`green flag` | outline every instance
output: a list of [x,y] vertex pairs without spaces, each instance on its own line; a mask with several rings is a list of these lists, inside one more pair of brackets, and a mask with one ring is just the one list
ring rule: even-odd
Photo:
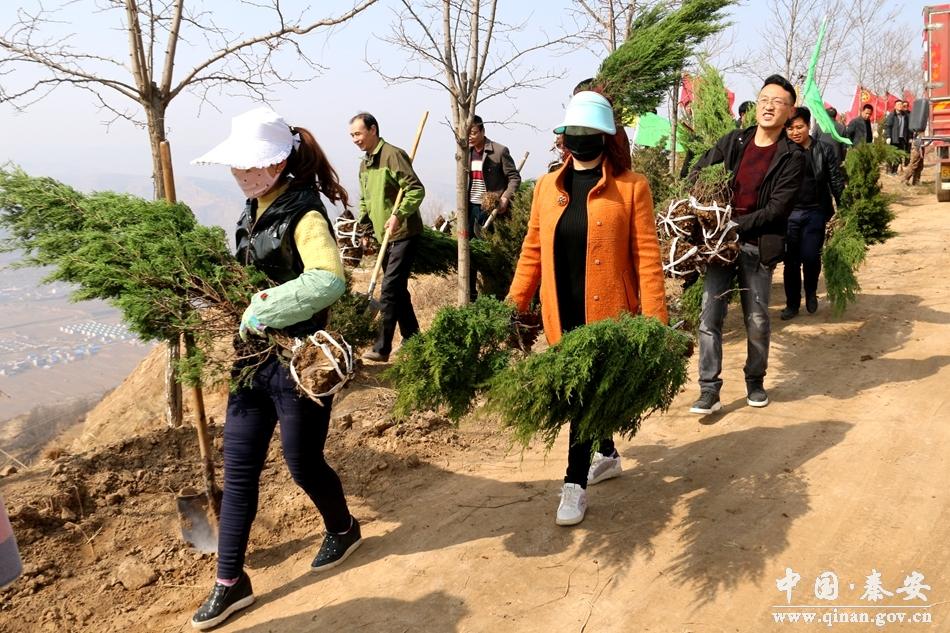
[[819,30],[818,39],[813,51],[803,90],[802,102],[811,112],[812,116],[822,131],[831,136],[837,141],[849,145],[853,144],[850,140],[839,135],[831,118],[826,112],[823,99],[814,77],[825,30],[825,20],[823,20]]

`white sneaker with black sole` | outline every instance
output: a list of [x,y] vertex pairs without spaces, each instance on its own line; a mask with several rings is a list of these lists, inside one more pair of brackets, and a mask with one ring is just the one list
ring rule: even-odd
[[599,452],[595,453],[589,470],[587,482],[588,486],[595,485],[602,482],[620,475],[622,470],[619,454],[615,450],[612,456],[606,456]]
[[564,483],[562,487],[560,503],[557,510],[556,521],[556,525],[567,526],[579,524],[584,518],[586,513],[588,503],[586,490],[578,484]]

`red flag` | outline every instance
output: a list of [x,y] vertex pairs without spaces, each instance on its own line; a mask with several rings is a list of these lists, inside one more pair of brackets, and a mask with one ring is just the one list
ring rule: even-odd
[[914,93],[910,90],[903,90],[903,100],[907,102],[910,105],[912,105],[915,99]]
[[885,95],[885,99],[886,103],[885,107],[888,112],[892,112],[895,108],[896,104],[900,99],[896,96],[886,91]]
[[860,109],[862,105],[870,100],[870,94],[859,85],[856,88],[851,107],[848,113],[848,121],[858,117],[860,113]]
[[877,122],[884,118],[885,114],[888,109],[888,100],[886,96],[880,96],[874,95],[874,102],[875,108],[872,117],[872,121]]
[[683,75],[679,101],[679,105],[685,108],[689,106],[693,99],[693,90],[692,81],[689,75],[684,73]]
[[730,115],[734,117],[736,116],[733,110],[733,106],[735,101],[735,93],[726,88],[726,92],[727,96]]

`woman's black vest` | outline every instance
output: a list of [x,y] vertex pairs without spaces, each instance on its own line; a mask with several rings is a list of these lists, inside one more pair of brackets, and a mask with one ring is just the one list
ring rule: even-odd
[[[332,234],[332,225],[315,186],[311,187],[290,187],[275,200],[255,222],[254,217],[257,207],[257,199],[248,200],[237,226],[235,242],[237,246],[236,257],[242,265],[253,265],[263,272],[274,282],[280,284],[297,278],[304,270],[303,263],[295,244],[294,231],[299,221],[307,212],[316,210],[324,217]],[[327,322],[328,311],[324,310],[306,320],[282,329],[289,336],[305,336],[325,327]]]

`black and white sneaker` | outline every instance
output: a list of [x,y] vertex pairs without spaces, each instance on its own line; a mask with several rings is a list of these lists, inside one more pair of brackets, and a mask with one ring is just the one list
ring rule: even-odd
[[750,406],[759,408],[766,407],[769,403],[769,399],[767,393],[761,383],[757,384],[748,385],[747,390],[747,404]]
[[355,517],[351,517],[352,521],[350,529],[342,534],[327,533],[319,551],[311,564],[311,571],[323,571],[331,569],[341,564],[358,548],[362,541],[360,527]]
[[194,629],[203,630],[212,628],[222,623],[232,614],[251,605],[255,600],[249,576],[244,572],[234,586],[227,586],[216,582],[207,599],[190,620]]
[[718,392],[711,390],[702,390],[699,398],[693,403],[690,409],[690,413],[705,415],[713,413],[721,409],[722,407]]

